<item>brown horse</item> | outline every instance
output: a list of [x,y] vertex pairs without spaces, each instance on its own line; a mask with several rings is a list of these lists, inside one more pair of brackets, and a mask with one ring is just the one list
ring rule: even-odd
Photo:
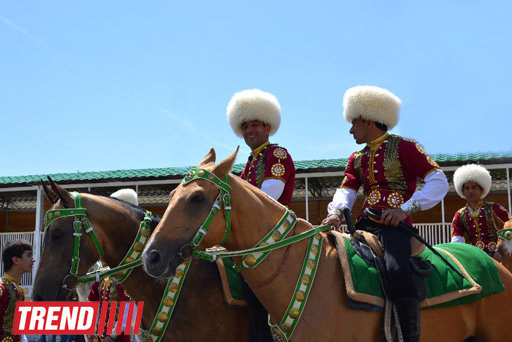
[[[346,305],[347,300],[344,280],[339,264],[337,252],[326,235],[322,233],[323,245],[315,279],[306,306],[290,340],[298,341],[380,341],[382,313],[350,309]],[[204,220],[219,192],[219,188],[207,179],[199,178],[189,182],[186,177],[184,182],[179,185],[172,194],[168,208],[152,236],[143,254],[143,260],[146,270],[154,276],[171,273],[181,260],[178,255],[184,255],[182,246],[189,243]],[[462,341],[468,338],[476,338],[480,341],[510,341],[509,318],[512,314],[512,274],[497,262],[499,274],[506,288],[503,292],[488,296],[471,304],[423,310],[421,314],[421,341]],[[215,166],[215,153],[213,149],[198,166],[197,174],[213,174],[222,180],[227,174],[231,191],[231,233],[225,244],[226,249],[232,251],[252,248],[280,219],[287,209],[253,186],[230,174],[237,152]],[[272,323],[278,324],[286,311],[295,288],[307,247],[307,241],[303,240],[286,248],[282,248],[273,252],[256,268],[241,271],[245,280],[269,312]],[[212,220],[207,233],[199,248],[204,249],[217,244],[224,239],[226,220],[223,215],[216,214]],[[313,225],[300,219],[290,234],[295,235],[311,229]],[[239,256],[234,262],[241,262]]]
[[[162,341],[247,341],[250,324],[250,313],[247,307],[229,307],[224,300],[218,272],[215,264],[203,262],[194,262],[190,267],[184,286],[166,332]],[[136,236],[140,223],[144,217],[144,211],[138,207],[112,198],[82,193],[82,205],[87,211],[87,218],[93,227],[105,254],[104,261],[111,267],[117,266],[127,252]],[[65,300],[67,292],[61,290],[64,277],[69,274],[73,247],[73,217],[67,217],[54,221],[45,233],[44,246],[34,284],[33,299],[46,301]],[[140,267],[135,269],[122,285],[136,301],[144,301],[144,306],[142,322],[144,327],[150,327],[161,300],[165,284],[147,275]],[[100,258],[91,238],[87,234],[83,234],[79,251],[80,262],[77,274],[82,275]],[[51,209],[75,208],[73,195],[55,183],[52,190],[45,188],[48,199],[54,204]],[[151,224],[153,228],[157,225],[159,218],[153,216]]]

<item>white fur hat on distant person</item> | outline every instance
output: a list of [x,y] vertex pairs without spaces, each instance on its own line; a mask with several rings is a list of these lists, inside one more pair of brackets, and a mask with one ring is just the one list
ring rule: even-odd
[[386,125],[389,131],[398,123],[399,111],[401,104],[401,100],[388,90],[374,86],[356,86],[345,91],[343,102],[344,112],[344,119],[350,123],[355,119],[360,118],[368,120],[372,120]]
[[241,126],[243,122],[257,120],[270,125],[270,136],[276,133],[279,127],[281,119],[281,111],[279,103],[276,97],[269,93],[256,89],[252,89],[235,93],[231,99],[227,107],[227,118],[234,132],[238,136],[242,137],[242,131]]
[[463,185],[468,182],[473,182],[479,184],[483,190],[482,194],[481,199],[485,198],[489,192],[491,188],[492,183],[492,179],[490,174],[488,170],[484,167],[480,165],[472,164],[468,164],[458,168],[455,172],[453,176],[453,180],[455,189],[457,193],[460,197],[464,198],[462,190],[463,190]]
[[121,189],[111,194],[110,197],[116,198],[118,199],[134,205],[138,206],[138,196],[136,192],[132,189],[128,188],[126,189]]

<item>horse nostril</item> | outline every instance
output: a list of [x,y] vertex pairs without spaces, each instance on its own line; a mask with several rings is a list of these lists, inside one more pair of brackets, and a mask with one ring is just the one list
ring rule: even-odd
[[151,250],[149,254],[148,261],[149,264],[155,266],[153,265],[157,265],[161,259],[161,257],[159,253],[155,250]]

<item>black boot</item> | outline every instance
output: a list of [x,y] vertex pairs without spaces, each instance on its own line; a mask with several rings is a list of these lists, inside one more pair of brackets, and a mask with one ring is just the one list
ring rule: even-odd
[[405,342],[418,342],[420,335],[420,301],[413,297],[404,297],[402,298],[398,298],[395,300],[395,304],[400,322],[403,337]]

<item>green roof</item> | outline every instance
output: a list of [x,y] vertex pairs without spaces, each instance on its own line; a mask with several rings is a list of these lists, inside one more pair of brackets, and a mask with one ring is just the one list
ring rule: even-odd
[[[176,178],[181,178],[192,167],[171,167],[169,168],[155,168],[89,172],[65,173],[49,174],[54,181],[66,183],[99,182],[141,180],[169,179]],[[434,154],[430,156],[442,166],[447,166],[464,164],[468,162],[478,162],[483,164],[494,163],[512,163],[512,152],[496,153],[487,153]],[[295,166],[298,172],[302,173],[343,170],[348,161],[347,157],[337,159],[326,159],[295,161]],[[46,175],[29,175],[27,176],[22,176],[0,177],[0,186],[10,186],[38,184],[41,179],[46,179]],[[243,170],[244,164],[235,164],[233,170],[235,173],[239,173]]]

